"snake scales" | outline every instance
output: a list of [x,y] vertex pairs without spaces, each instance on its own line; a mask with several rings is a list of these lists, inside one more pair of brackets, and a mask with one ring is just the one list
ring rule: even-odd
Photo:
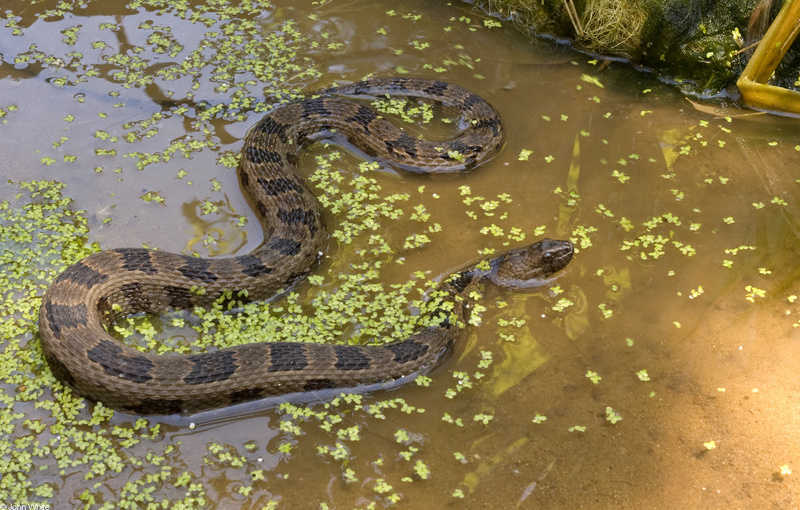
[[[99,252],[68,267],[53,283],[45,295],[38,315],[43,352],[55,376],[84,396],[117,409],[140,414],[192,413],[273,395],[334,387],[349,387],[392,380],[432,366],[452,344],[469,303],[467,289],[477,282],[492,281],[505,286],[522,286],[562,269],[572,257],[571,242],[546,240],[512,250],[490,261],[490,269],[465,268],[441,285],[457,301],[453,314],[439,326],[418,331],[408,338],[381,346],[330,345],[298,342],[263,342],[190,355],[142,353],[115,340],[105,326],[126,315],[143,312],[157,314],[170,310],[210,305],[226,290],[247,290],[249,300],[264,300],[300,281],[315,267],[328,242],[320,207],[294,165],[305,148],[316,140],[341,137],[367,155],[407,171],[420,173],[465,171],[494,156],[504,143],[504,131],[495,110],[481,98],[456,85],[424,79],[375,79],[327,90],[322,97],[284,105],[270,112],[245,137],[239,174],[241,184],[261,218],[265,240],[255,251],[242,256],[208,259],[143,249],[118,249]],[[362,104],[335,96],[375,97],[387,95],[429,99],[460,110],[467,124],[462,133],[450,141],[423,141],[412,138]],[[191,288],[205,288],[201,296]]]

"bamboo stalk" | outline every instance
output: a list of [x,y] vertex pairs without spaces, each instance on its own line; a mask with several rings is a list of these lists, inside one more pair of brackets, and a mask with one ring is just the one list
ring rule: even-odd
[[761,41],[737,83],[745,103],[749,106],[800,114],[800,93],[795,91],[767,84],[767,82],[797,36],[800,31],[800,0],[790,0],[785,4]]

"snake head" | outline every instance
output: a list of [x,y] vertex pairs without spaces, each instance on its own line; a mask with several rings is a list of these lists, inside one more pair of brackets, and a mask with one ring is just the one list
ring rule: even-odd
[[496,284],[504,287],[517,288],[533,287],[540,284],[544,280],[567,266],[573,256],[574,250],[573,244],[569,241],[545,239],[529,245],[508,251],[491,261],[492,268],[488,277]]

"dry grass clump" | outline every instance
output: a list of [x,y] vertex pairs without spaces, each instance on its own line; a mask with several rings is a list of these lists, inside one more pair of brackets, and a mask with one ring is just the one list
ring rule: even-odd
[[557,36],[563,36],[570,32],[578,44],[589,50],[608,55],[629,57],[635,54],[641,42],[641,33],[647,17],[644,0],[586,0],[582,14],[578,13],[573,3],[568,0],[544,3],[540,0],[488,0],[488,5],[491,10],[510,18],[527,31],[532,31],[539,34],[553,34]]
[[641,34],[647,15],[646,10],[635,0],[589,0],[586,4],[582,19],[583,34],[579,38],[580,42],[590,49],[600,53],[628,57],[632,56],[641,43]]

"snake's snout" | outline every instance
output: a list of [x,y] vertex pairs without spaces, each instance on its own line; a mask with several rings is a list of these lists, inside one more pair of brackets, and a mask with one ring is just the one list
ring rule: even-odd
[[569,241],[545,239],[540,242],[541,256],[542,260],[541,264],[547,274],[545,277],[549,276],[567,266],[574,254],[574,245]]
[[574,246],[569,240],[544,239],[530,245],[508,251],[493,261],[493,268],[491,278],[496,284],[506,287],[517,288],[532,287],[538,285],[544,280],[567,266],[574,254]]

